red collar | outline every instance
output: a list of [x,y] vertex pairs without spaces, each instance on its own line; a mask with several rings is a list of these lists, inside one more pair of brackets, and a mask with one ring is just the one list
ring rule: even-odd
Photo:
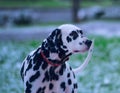
[[62,64],[55,64],[48,60],[42,51],[41,50],[41,54],[44,60],[49,64],[53,66],[60,66]]

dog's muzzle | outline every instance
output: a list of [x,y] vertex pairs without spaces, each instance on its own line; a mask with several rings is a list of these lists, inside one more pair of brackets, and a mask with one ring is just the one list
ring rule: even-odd
[[85,43],[86,44],[89,49],[92,43],[92,41],[90,40],[86,40]]

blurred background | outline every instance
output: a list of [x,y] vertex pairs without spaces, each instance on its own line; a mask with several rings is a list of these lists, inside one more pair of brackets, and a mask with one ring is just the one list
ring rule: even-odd
[[[23,93],[23,83],[20,76],[20,70],[21,64],[24,59],[29,52],[37,48],[41,43],[43,39],[47,37],[50,32],[60,25],[66,23],[73,24],[82,28],[85,34],[91,39],[95,38],[95,43],[94,52],[91,61],[83,72],[79,73],[78,77],[79,87],[78,93],[120,93],[120,36],[120,0],[0,0],[0,93]],[[81,55],[77,54],[72,56],[69,63],[74,67],[78,67],[83,62],[87,55],[87,53]]]

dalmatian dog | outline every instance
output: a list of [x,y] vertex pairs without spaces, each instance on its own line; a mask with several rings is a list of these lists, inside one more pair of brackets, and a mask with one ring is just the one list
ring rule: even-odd
[[83,31],[79,28],[71,24],[64,24],[55,29],[42,43],[37,49],[33,51],[27,56],[23,62],[21,69],[21,76],[24,83],[24,87],[25,93],[77,93],[77,89],[78,87],[76,78],[75,73],[79,73],[86,65],[88,62],[90,58],[90,54],[89,54],[84,63],[84,64],[76,69],[72,69],[70,65],[66,62],[68,61],[70,56],[75,53],[82,53],[89,50],[91,45],[92,45],[92,41],[88,39],[88,38],[84,36]]

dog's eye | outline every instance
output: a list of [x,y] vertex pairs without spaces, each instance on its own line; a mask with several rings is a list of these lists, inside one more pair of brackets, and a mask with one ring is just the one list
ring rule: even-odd
[[83,31],[81,30],[77,30],[77,32],[83,35]]
[[79,44],[82,45],[81,41]]

